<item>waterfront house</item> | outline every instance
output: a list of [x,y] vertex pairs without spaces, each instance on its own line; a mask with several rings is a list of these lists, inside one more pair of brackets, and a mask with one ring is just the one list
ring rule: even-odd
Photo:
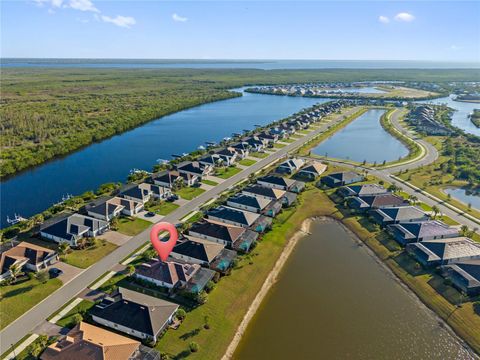
[[411,243],[407,244],[406,249],[408,253],[412,255],[424,266],[432,266],[445,265],[460,261],[480,259],[480,244],[474,242],[470,239],[465,237],[460,237],[456,238],[452,238],[436,240],[431,240]]
[[256,152],[261,151],[265,148],[266,144],[266,142],[262,140],[255,136],[253,137],[251,137],[244,139],[244,143],[245,141],[250,147],[252,151]]
[[408,205],[408,202],[401,197],[390,193],[386,193],[382,194],[353,197],[348,199],[348,203],[351,208],[364,211],[367,210],[380,208],[397,207],[404,205]]
[[236,256],[236,251],[226,249],[224,244],[222,244],[198,238],[190,237],[192,238],[185,238],[178,242],[177,243],[170,254],[171,258],[193,264],[197,264],[208,267],[213,270],[225,273],[233,263]]
[[217,151],[214,154],[223,160],[225,166],[230,166],[234,164],[237,159],[237,152],[232,148],[228,147]]
[[69,360],[73,359],[90,360],[130,360],[136,358],[139,353],[140,342],[82,321],[73,328],[63,337],[49,345],[40,356],[40,360]]
[[186,186],[193,186],[199,182],[199,178],[197,175],[193,175],[185,172],[181,173],[175,170],[168,171],[164,171],[157,174],[153,176],[152,180],[153,180],[154,184],[161,186],[166,187],[170,189],[177,187]]
[[240,142],[231,146],[231,147],[237,154],[240,159],[243,159],[249,155],[250,147],[250,145],[246,142]]
[[258,233],[255,232],[242,227],[229,225],[224,224],[224,223],[208,220],[206,221],[197,222],[192,225],[188,231],[188,235],[198,238],[222,244],[231,249],[238,250],[245,252],[249,251],[249,250],[258,237]]
[[299,170],[296,175],[297,177],[308,180],[308,181],[312,181],[319,177],[320,175],[326,171],[327,167],[327,165],[321,163],[316,161],[313,162],[309,164],[308,164]]
[[425,213],[420,209],[416,207],[412,206],[401,206],[399,207],[382,207],[371,211],[370,214],[374,220],[382,226],[386,226],[392,224],[412,222],[419,222],[426,221],[430,219],[429,215]]
[[389,191],[382,186],[377,184],[364,184],[362,185],[355,185],[345,186],[338,189],[338,194],[344,197],[357,196],[367,196],[385,194]]
[[43,238],[57,242],[57,243],[66,242],[72,247],[76,247],[79,239],[86,237],[95,237],[104,233],[109,229],[109,223],[105,221],[84,215],[76,214],[72,214],[72,215],[55,218],[43,224],[40,230],[40,234]]
[[213,168],[219,166],[223,164],[223,158],[222,160],[219,156],[211,155],[213,154],[208,154],[198,159],[198,164],[199,162],[200,166],[208,167],[212,167]]
[[159,185],[155,184],[145,183],[137,184],[130,185],[121,191],[120,194],[123,198],[137,202],[143,204],[147,203],[152,197],[161,200],[166,198],[171,195],[171,191],[169,187]]
[[403,223],[388,225],[387,228],[397,242],[403,245],[413,242],[425,241],[430,240],[459,237],[459,230],[451,227],[437,220],[430,220],[423,222],[415,222]]
[[271,143],[275,143],[279,140],[279,136],[276,134],[272,134],[268,132],[264,131],[256,135],[259,139],[266,141],[269,145]]
[[277,189],[294,192],[294,193],[298,193],[304,190],[305,186],[305,183],[297,180],[294,180],[283,177],[272,175],[267,175],[257,179],[257,183],[260,185],[273,188],[273,189]]
[[346,171],[348,172],[343,172],[333,173],[326,176],[322,177],[320,181],[324,184],[330,187],[337,187],[346,185],[351,184],[356,182],[360,182],[364,180],[364,176],[361,175],[354,172]]
[[453,285],[462,292],[470,296],[480,295],[480,259],[476,259],[472,260],[459,261],[455,263],[447,265],[443,267],[443,272],[445,277],[451,280]]
[[159,336],[173,320],[175,314],[178,308],[178,305],[161,299],[123,288],[118,288],[118,294],[111,296],[107,296],[89,311],[93,321],[101,325],[143,340],[150,341],[154,343],[158,340]]
[[251,196],[239,193],[231,197],[227,200],[227,205],[234,208],[245,210],[266,215],[272,217],[274,217],[281,211],[282,205],[279,201],[274,201],[256,196]]
[[157,286],[167,288],[171,292],[177,290],[182,290],[193,293],[198,293],[203,291],[208,282],[213,279],[215,272],[209,269],[203,268],[197,263],[188,263],[178,260],[171,260],[163,261],[156,259],[151,260],[142,264],[136,268],[134,275],[135,278],[151,283]]
[[200,162],[196,161],[193,162],[187,161],[181,163],[176,166],[176,168],[180,175],[189,175],[192,177],[196,177],[200,179],[204,176],[208,175],[212,173],[214,169],[213,165],[200,164]]
[[86,210],[88,215],[93,217],[99,219],[106,221],[110,221],[114,218],[122,214],[129,216],[137,215],[143,208],[143,203],[135,201],[124,198],[115,197],[108,199],[103,199],[86,206]]
[[8,249],[4,249],[9,245],[4,244],[2,250],[0,261],[0,282],[11,277],[10,266],[15,265],[21,269],[29,271],[36,272],[47,269],[51,265],[55,263],[59,260],[58,254],[53,250],[26,242],[22,242]]
[[254,231],[259,232],[264,232],[271,226],[272,220],[271,218],[252,212],[224,206],[220,206],[207,212],[207,218],[211,220],[224,223],[228,225],[241,226],[239,227],[249,228]]
[[297,158],[293,158],[287,160],[283,162],[276,168],[276,172],[282,174],[293,174],[298,171],[304,166],[305,162],[303,159]]

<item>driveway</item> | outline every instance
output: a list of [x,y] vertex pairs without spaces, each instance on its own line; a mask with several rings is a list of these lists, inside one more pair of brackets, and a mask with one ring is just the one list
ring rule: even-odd
[[50,268],[57,268],[63,271],[63,274],[58,277],[58,279],[60,279],[64,285],[68,282],[70,281],[83,271],[85,269],[78,268],[69,264],[59,261],[51,266]]
[[120,233],[116,231],[107,231],[107,232],[97,237],[100,239],[102,239],[114,244],[118,246],[124,245],[127,242],[133,237],[131,236],[125,235]]
[[160,221],[165,217],[156,213],[154,216],[147,216],[148,211],[144,210],[135,215],[135,217],[148,221],[154,223],[156,223]]

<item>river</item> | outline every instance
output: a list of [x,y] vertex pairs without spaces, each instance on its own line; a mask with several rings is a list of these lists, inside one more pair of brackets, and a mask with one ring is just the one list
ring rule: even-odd
[[393,275],[365,248],[361,246],[338,222],[316,222],[312,228],[312,234],[301,240],[287,262],[276,283],[249,324],[233,359],[247,360],[280,359],[422,359],[474,359],[471,355],[452,334],[443,327],[435,315],[394,279]]
[[366,112],[342,129],[334,134],[312,150],[314,154],[336,158],[353,160],[359,162],[367,161],[371,163],[375,162],[380,163],[384,161],[389,162],[408,155],[408,150],[404,144],[384,130],[380,124],[380,118],[386,110],[374,109]]

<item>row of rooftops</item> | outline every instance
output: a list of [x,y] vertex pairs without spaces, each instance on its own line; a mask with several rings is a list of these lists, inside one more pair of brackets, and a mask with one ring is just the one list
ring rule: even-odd
[[407,120],[409,123],[417,127],[421,131],[433,135],[443,135],[450,134],[451,130],[445,125],[438,120],[437,120],[435,115],[436,111],[435,107],[428,105],[417,105],[412,109],[408,115]]

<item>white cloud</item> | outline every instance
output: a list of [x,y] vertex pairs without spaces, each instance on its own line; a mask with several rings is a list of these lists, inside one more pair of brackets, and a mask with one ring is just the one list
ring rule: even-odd
[[173,14],[172,15],[172,19],[177,22],[185,22],[189,19],[185,17],[183,17],[175,13]]
[[51,3],[53,7],[61,7],[63,2],[63,0],[51,0]]
[[386,16],[381,15],[378,19],[380,22],[385,24],[390,22],[390,19]]
[[450,50],[456,51],[461,49],[461,47],[454,44],[450,46]]
[[395,15],[394,19],[397,21],[408,22],[412,22],[415,18],[415,16],[409,13],[405,12],[402,12]]
[[101,20],[105,22],[114,24],[120,27],[130,28],[132,25],[136,24],[136,20],[132,17],[126,16],[122,16],[118,15],[114,18],[107,16],[101,15]]
[[[94,5],[91,0],[69,0],[68,5],[65,6],[76,10],[83,11],[89,11],[93,12],[100,13],[100,12]],[[56,0],[51,0],[54,1],[58,1]]]

